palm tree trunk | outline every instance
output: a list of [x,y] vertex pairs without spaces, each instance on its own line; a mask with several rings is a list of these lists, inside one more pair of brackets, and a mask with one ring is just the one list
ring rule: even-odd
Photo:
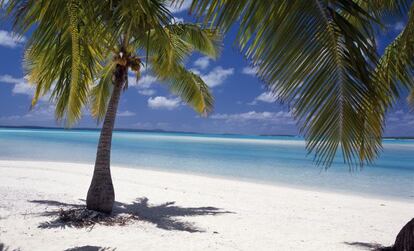
[[118,106],[123,86],[127,76],[127,66],[117,65],[114,74],[114,88],[108,106],[100,136],[98,146],[93,176],[88,192],[86,201],[88,209],[106,213],[111,213],[115,198],[114,187],[113,187],[110,169],[110,159],[112,136]]

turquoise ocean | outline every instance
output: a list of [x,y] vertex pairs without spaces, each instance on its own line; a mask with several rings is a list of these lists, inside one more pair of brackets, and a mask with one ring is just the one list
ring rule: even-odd
[[[307,156],[304,139],[298,137],[280,136],[251,136],[150,132],[138,132],[116,131],[114,135],[111,160],[113,165],[136,168],[214,176],[243,180],[259,183],[264,183],[356,194],[363,196],[372,196],[382,198],[391,198],[414,201],[414,140],[408,139],[384,139],[384,148],[378,160],[372,165],[350,172],[348,166],[343,163],[341,158],[337,158],[333,165],[326,171],[322,168],[315,165],[311,156]],[[85,163],[93,165],[100,131],[90,130],[31,129],[0,128],[0,160],[31,160]]]

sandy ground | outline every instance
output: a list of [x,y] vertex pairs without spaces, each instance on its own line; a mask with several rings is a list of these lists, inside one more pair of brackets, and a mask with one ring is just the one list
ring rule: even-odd
[[10,161],[0,161],[0,243],[9,250],[171,250],[367,250],[376,245],[388,245],[392,244],[399,229],[414,216],[414,203],[401,201],[367,198],[355,195],[347,195],[266,185],[207,177],[114,167],[112,172],[116,191],[116,212],[135,211],[143,220],[123,226],[110,226],[96,225],[92,228],[80,229],[61,224],[50,224],[56,218],[53,214],[48,216],[44,213],[64,207],[68,204],[83,204],[93,169],[88,165],[63,163]]

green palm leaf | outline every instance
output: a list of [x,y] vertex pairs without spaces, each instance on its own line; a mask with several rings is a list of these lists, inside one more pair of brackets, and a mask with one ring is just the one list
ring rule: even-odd
[[90,92],[91,108],[91,113],[94,118],[97,119],[98,123],[104,119],[105,114],[107,110],[108,103],[112,92],[113,86],[112,82],[113,74],[115,67],[114,63],[108,63],[102,70],[100,74],[100,78],[97,84],[93,86]]
[[81,103],[85,102],[87,93],[86,89],[80,87],[80,63],[81,59],[80,56],[80,52],[79,23],[79,19],[78,15],[79,11],[79,3],[75,0],[68,1],[67,7],[69,18],[69,31],[71,35],[71,48],[72,52],[71,59],[72,60],[71,67],[70,87],[69,94],[67,110],[68,117],[68,121],[72,122],[78,120],[81,115]]
[[[166,77],[161,79],[165,82],[173,93],[181,97],[182,100],[190,105],[197,112],[205,116],[211,112],[213,108],[214,99],[210,91],[208,86],[202,79],[202,78],[192,72],[179,65],[174,67],[174,73],[170,74]],[[163,70],[157,67],[152,67],[153,71],[159,76],[164,74],[158,72]]]
[[403,90],[409,90],[414,88],[414,78],[413,73],[414,65],[414,61],[413,57],[414,53],[414,2],[409,11],[409,16],[406,27],[404,29],[397,37],[386,49],[377,67],[375,77],[376,81],[381,84],[387,94],[387,97],[385,105],[391,106],[400,95]]
[[383,116],[375,117],[375,113],[383,110],[376,105],[385,97],[372,82],[372,72],[377,60],[373,23],[377,19],[356,2],[347,0],[329,1],[320,0],[306,1],[254,1],[194,0],[191,10],[206,21],[227,31],[237,21],[238,27],[237,45],[259,70],[258,75],[278,96],[280,100],[290,105],[301,130],[307,140],[307,149],[314,154],[316,162],[327,167],[332,163],[336,153],[340,148],[345,161],[351,167],[373,161],[381,148],[381,141]]

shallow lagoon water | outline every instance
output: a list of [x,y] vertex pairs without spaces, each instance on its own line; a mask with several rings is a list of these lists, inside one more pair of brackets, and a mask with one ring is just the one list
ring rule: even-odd
[[[307,156],[304,140],[296,137],[270,136],[209,135],[203,134],[134,132],[118,131],[114,133],[112,160],[112,164],[132,168],[144,168],[148,169],[216,176],[257,182],[281,184],[297,187],[305,187],[371,196],[401,199],[414,201],[414,140],[396,139],[384,139],[384,151],[374,165],[365,167],[361,170],[350,172],[348,166],[342,163],[341,158],[337,158],[334,164],[326,171],[315,165],[311,156]],[[0,133],[0,159],[7,160],[32,160],[88,163],[92,166],[94,162],[99,132],[92,130],[28,129],[17,129],[1,128]]]

